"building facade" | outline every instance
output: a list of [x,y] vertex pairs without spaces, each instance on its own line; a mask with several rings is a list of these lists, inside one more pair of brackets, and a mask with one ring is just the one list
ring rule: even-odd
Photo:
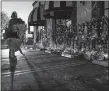
[[[78,38],[76,36],[74,41],[74,34],[78,35],[77,34],[78,30],[78,24],[83,24],[81,23],[92,21],[93,18],[98,19],[102,18],[104,15],[109,18],[109,1],[35,1],[33,4],[33,11],[36,8],[41,7],[40,10],[40,15],[42,20],[43,20],[42,17],[44,17],[45,21],[45,23],[41,25],[39,23],[39,25],[34,23],[34,34],[33,32],[34,38],[34,44],[39,43],[47,48],[47,49],[52,50],[58,49],[59,50],[63,50],[63,51],[67,48],[74,48],[75,42],[76,44],[75,40]],[[39,21],[38,18],[36,17],[34,17],[33,21]],[[37,13],[38,13],[38,12],[33,14],[37,16]],[[36,34],[40,33],[39,34],[39,35]]]

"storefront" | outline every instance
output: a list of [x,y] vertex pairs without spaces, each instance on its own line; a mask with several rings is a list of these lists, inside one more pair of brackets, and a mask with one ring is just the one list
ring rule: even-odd
[[[108,38],[109,34],[109,32],[108,34],[109,28],[108,26],[109,22],[109,1],[81,1],[79,2],[78,0],[77,5],[77,23],[79,23],[81,28],[79,30],[81,35],[78,35],[78,37],[80,36],[81,43],[80,41],[79,44],[83,44],[83,46],[79,45],[81,50],[83,47],[84,51],[83,53],[85,54],[86,59],[94,60],[98,61],[105,60],[109,57],[105,57],[105,53],[107,56],[108,52],[107,50],[109,47],[107,46],[109,42],[108,43],[109,37]],[[79,37],[78,40],[79,42]]]
[[[38,42],[40,39],[42,44],[43,39],[45,42],[45,39],[42,37],[45,36],[46,37],[46,42],[42,45],[46,45],[48,52],[57,51],[61,53],[62,53],[62,57],[65,53],[75,56],[76,54],[76,56],[81,54],[86,55],[86,58],[91,59],[91,56],[95,56],[96,55],[92,53],[97,53],[96,57],[97,55],[98,59],[101,55],[104,56],[104,54],[102,53],[105,48],[109,48],[107,47],[108,39],[109,37],[106,37],[108,33],[108,26],[109,8],[109,2],[105,1],[106,2],[102,1],[40,1],[40,6],[38,3],[34,4],[34,10],[31,12],[37,11],[36,8],[43,6],[43,11],[41,14],[43,15],[41,16],[45,18],[45,23],[43,24],[37,24],[40,23],[36,21],[42,21],[42,20],[38,14],[40,12],[36,12],[37,15],[33,15],[36,13],[31,14],[29,14],[35,18],[29,18],[33,20],[33,21],[28,24],[33,25],[35,25],[34,26],[40,34],[39,33]],[[34,43],[35,41],[35,37],[37,33],[34,30]],[[106,44],[101,44],[104,42]],[[98,51],[100,55],[98,56]],[[38,6],[38,7],[35,6],[39,5]],[[100,46],[100,48],[97,47]],[[100,27],[97,26],[99,25]]]
[[77,9],[76,11],[76,1],[46,1],[45,4],[44,11],[45,9],[44,15],[46,18],[46,26],[47,26],[46,28],[48,37],[50,41],[49,44],[50,42],[49,47],[49,49],[61,51],[65,50],[66,47],[71,47],[71,40],[72,36],[68,36],[72,33],[72,25],[75,25],[76,23],[76,15],[77,17],[76,13]]
[[42,45],[42,40],[43,38],[42,37],[45,31],[45,19],[43,15],[43,5],[39,2],[35,1],[33,4],[33,9],[30,14],[28,18],[28,32],[32,34],[33,34],[33,39],[34,39],[33,43],[36,47],[37,44],[38,46]]

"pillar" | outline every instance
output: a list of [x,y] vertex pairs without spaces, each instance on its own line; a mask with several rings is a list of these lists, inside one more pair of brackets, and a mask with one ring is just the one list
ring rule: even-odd
[[37,26],[34,26],[34,30],[33,37],[34,35],[33,40],[33,45],[37,44],[36,43],[36,36]]
[[53,44],[52,35],[53,31],[52,24],[52,18],[48,18],[47,20],[46,18],[46,23],[47,35],[48,40],[49,44],[48,48],[49,46],[51,49]]
[[53,49],[56,48],[55,37],[55,28],[56,30],[55,25],[55,19],[52,19],[52,45]]
[[51,17],[50,22],[50,48],[54,49],[53,48],[53,37],[52,39],[53,33],[53,19]]

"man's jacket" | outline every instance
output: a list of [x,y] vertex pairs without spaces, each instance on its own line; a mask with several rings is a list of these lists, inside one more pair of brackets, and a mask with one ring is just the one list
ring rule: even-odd
[[6,29],[5,28],[5,32],[6,36],[5,34],[7,40],[7,38],[19,38],[20,40],[21,34],[23,37],[23,33],[24,34],[26,30],[26,26],[24,21],[22,19],[18,18],[12,18],[14,19],[10,19],[9,23]]

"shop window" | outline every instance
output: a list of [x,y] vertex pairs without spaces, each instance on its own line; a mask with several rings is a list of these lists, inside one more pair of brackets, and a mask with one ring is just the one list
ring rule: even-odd
[[34,32],[34,26],[30,26],[30,32]]
[[38,31],[42,32],[45,31],[45,27],[43,26],[38,26]]

